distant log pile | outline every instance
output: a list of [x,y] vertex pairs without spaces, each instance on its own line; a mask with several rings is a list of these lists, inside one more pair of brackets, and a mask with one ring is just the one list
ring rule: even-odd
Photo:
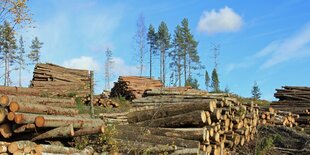
[[71,69],[48,63],[44,64],[36,64],[32,81],[31,82],[31,88],[34,88],[38,90],[50,94],[48,95],[58,96],[62,96],[75,95],[84,96],[90,92],[90,81],[89,74],[87,70]]
[[133,110],[128,115],[128,121],[130,126],[117,126],[121,131],[120,136],[115,136],[119,139],[125,139],[128,141],[137,141],[141,143],[154,143],[160,145],[176,146],[177,147],[167,152],[178,154],[197,154],[201,153],[206,154],[225,154],[231,149],[238,145],[244,145],[244,143],[253,139],[256,132],[256,126],[260,123],[259,114],[259,109],[253,106],[243,105],[238,102],[236,98],[232,97],[228,94],[210,94],[206,92],[183,87],[184,88],[175,88],[155,89],[145,92],[144,97],[134,100],[132,104]]
[[[119,104],[111,99],[104,93],[102,93],[98,95],[94,95],[93,105],[95,106],[99,106],[111,108],[115,108],[119,107]],[[90,103],[90,95],[87,95],[87,96],[83,98],[83,100],[84,104],[89,105]]]
[[[39,98],[41,97],[34,98],[21,96],[7,95],[0,95],[0,133],[2,136],[1,140],[12,142],[8,147],[10,153],[14,153],[18,151],[22,153],[32,152],[36,145],[30,141],[35,141],[71,138],[77,136],[102,133],[104,132],[104,122],[100,119],[93,119],[88,115],[81,115],[75,107],[75,102],[71,99],[59,99]],[[49,149],[54,150],[53,146],[40,145],[41,152],[48,152]],[[10,151],[10,147],[13,143],[16,147],[14,151]],[[26,143],[19,144],[20,139]],[[66,150],[71,148],[58,148]],[[26,152],[24,147],[28,147]]]
[[131,100],[139,98],[141,98],[143,94],[146,90],[151,90],[155,88],[159,88],[163,86],[161,82],[158,80],[157,80],[150,78],[134,76],[120,76],[117,83],[116,81],[114,85],[114,86],[111,90],[110,98],[111,97],[117,97],[121,96],[126,98],[127,100]]
[[282,86],[283,89],[276,89],[277,92],[273,95],[280,100],[275,102],[274,102],[270,105],[275,109],[280,111],[284,111],[297,115],[299,115],[299,118],[295,120],[300,126],[305,127],[309,125],[310,125],[310,87],[287,86],[286,86]]

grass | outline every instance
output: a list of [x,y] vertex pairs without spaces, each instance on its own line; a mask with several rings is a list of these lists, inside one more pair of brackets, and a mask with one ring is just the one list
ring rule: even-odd
[[90,112],[90,106],[85,105],[83,102],[81,97],[76,97],[75,99],[76,103],[76,107],[78,110],[80,114],[86,114],[86,113],[90,114],[91,110]]

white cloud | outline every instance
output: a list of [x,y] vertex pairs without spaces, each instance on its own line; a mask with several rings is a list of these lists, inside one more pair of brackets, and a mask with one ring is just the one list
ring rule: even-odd
[[204,11],[201,17],[200,18],[198,25],[198,31],[201,32],[211,34],[223,32],[233,32],[237,31],[241,28],[243,24],[243,20],[242,17],[235,12],[230,8],[226,6],[218,11],[214,10],[208,11]]
[[266,60],[262,65],[261,68],[264,69],[269,68],[273,66],[284,62],[287,61],[298,58],[304,58],[310,56],[310,24],[307,24],[306,26],[301,29],[298,33],[292,36],[287,38],[280,41],[270,43],[266,48],[268,47],[272,47],[268,53],[270,53],[271,57]]
[[125,64],[125,62],[122,58],[116,57],[114,57],[112,61],[113,61],[113,71],[112,71],[115,75],[120,76],[121,76],[138,75],[139,73],[138,68],[137,66],[133,66],[131,65]]
[[260,62],[262,62],[259,68],[262,69],[267,69],[276,65],[292,60],[298,59],[302,59],[310,57],[310,23],[305,26],[297,33],[289,37],[280,40],[276,40],[271,42],[265,47],[261,50],[253,55],[244,59],[238,63],[233,63],[228,65],[227,67],[227,71],[230,72],[230,71],[242,68],[248,68]]
[[80,69],[93,70],[98,71],[99,70],[99,66],[100,66],[98,62],[95,60],[93,59],[95,58],[84,56],[82,56],[78,58],[74,58],[66,61],[62,64],[66,67],[78,69]]

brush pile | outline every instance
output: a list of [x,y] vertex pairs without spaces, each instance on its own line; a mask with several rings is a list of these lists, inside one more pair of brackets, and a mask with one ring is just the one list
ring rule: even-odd
[[58,96],[67,96],[74,95],[83,96],[90,93],[90,84],[89,71],[87,70],[72,69],[48,63],[44,64],[40,63],[35,66],[33,78],[31,82],[31,87],[39,90],[43,92],[47,93],[47,95]]
[[153,79],[151,78],[135,76],[120,76],[117,82],[114,83],[114,87],[111,90],[110,98],[111,97],[125,97],[126,100],[131,100],[139,98],[141,98],[143,94],[146,90],[150,90],[162,87],[163,86],[161,82],[158,80]]

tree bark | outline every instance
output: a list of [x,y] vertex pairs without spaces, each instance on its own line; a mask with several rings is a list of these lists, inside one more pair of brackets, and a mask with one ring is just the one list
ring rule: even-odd
[[161,107],[156,109],[133,112],[132,112],[128,114],[128,122],[131,123],[139,122],[151,119],[155,119],[160,118],[167,117],[194,111],[197,110],[204,110],[211,111],[211,113],[214,109],[215,100],[206,100],[208,101],[197,103],[184,104],[174,105],[170,105]]
[[33,140],[30,141],[35,141],[45,139],[51,138],[68,137],[72,137],[74,136],[74,132],[73,125],[71,124],[69,125],[63,126],[56,128],[53,129],[39,135],[31,139]]
[[196,111],[195,111],[178,115],[161,118],[156,119],[152,120],[148,120],[143,122],[139,122],[137,123],[138,125],[154,127],[196,127],[203,126],[203,125],[206,121],[206,116],[204,111],[198,111],[200,110]]

